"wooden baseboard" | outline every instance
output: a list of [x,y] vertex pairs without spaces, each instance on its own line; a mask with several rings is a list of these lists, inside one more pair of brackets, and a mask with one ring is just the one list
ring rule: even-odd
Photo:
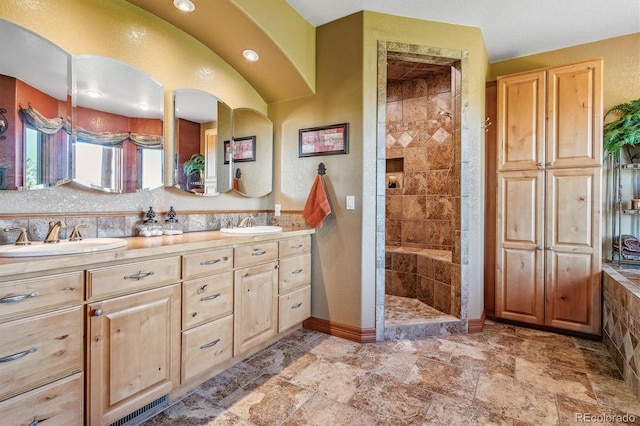
[[484,324],[485,320],[485,312],[483,309],[481,317],[478,319],[470,319],[468,322],[468,333],[478,333],[483,331]]
[[376,333],[375,328],[368,329],[364,329],[334,322],[313,317],[311,317],[303,322],[303,327],[334,336],[361,343],[371,343],[376,341]]

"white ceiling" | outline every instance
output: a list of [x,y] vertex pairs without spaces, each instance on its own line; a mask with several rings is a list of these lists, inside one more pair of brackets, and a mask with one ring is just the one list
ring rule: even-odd
[[394,15],[476,27],[481,28],[491,63],[633,33],[640,32],[640,0],[320,0],[286,0],[299,14],[316,27],[359,11],[366,10]]

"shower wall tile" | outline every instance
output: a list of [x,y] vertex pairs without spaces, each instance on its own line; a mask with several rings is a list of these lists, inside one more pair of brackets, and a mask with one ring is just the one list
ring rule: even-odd
[[401,123],[403,119],[402,106],[402,101],[397,101],[395,102],[387,102],[386,106],[386,110],[387,126],[394,125]]
[[426,198],[427,197],[423,196],[406,195],[402,197],[402,218],[405,219],[422,218],[426,217]]
[[402,219],[403,214],[402,205],[403,196],[392,195],[385,197],[385,203],[386,207],[385,214],[388,219]]
[[402,90],[402,95],[404,99],[415,97],[422,97],[426,96],[429,92],[430,85],[433,84],[430,79],[429,84],[425,79],[419,78],[417,79],[411,80],[400,83]]
[[427,186],[427,174],[425,171],[415,172],[408,172],[408,171],[403,174],[403,185],[404,189],[403,193],[406,195],[425,195]]

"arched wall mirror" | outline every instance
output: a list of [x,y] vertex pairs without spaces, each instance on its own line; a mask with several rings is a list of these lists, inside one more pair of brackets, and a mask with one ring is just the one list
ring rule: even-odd
[[163,186],[164,147],[163,128],[163,87],[146,73],[126,63],[106,57],[87,55],[73,56],[72,74],[74,83],[73,105],[74,159],[74,181],[89,187],[108,192],[123,193],[139,192]]
[[10,190],[23,189],[36,189],[58,185],[71,181],[70,106],[70,55],[47,40],[17,25],[0,19],[0,26],[2,59],[0,63],[0,189]]
[[204,91],[189,89],[181,89],[174,92],[175,128],[174,165],[174,186],[197,195],[209,196],[228,191],[231,187],[229,169],[223,163],[223,145],[222,141],[231,139],[231,110],[223,101]]
[[[247,197],[259,197],[267,195],[272,191],[273,165],[273,124],[266,116],[254,110],[246,108],[233,109],[232,119],[233,127],[233,150],[225,150],[225,161],[230,157],[229,165],[232,170],[232,188],[238,193]],[[225,141],[225,147],[231,145]]]

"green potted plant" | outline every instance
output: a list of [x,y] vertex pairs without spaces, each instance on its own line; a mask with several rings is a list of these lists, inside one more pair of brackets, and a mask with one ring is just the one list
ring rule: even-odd
[[[623,147],[630,148],[640,143],[640,99],[636,99],[628,102],[617,105],[608,110],[604,116],[605,120],[610,113],[618,114],[619,118],[604,125],[603,148],[607,153],[607,158],[612,154],[616,162],[620,162],[620,151]],[[637,162],[632,158],[632,162]]]
[[194,153],[188,161],[184,162],[183,169],[184,175],[188,177],[196,173],[200,173],[204,171],[205,163],[205,159],[204,155],[199,153]]
[[183,172],[187,179],[187,187],[189,188],[192,186],[200,186],[202,183],[202,175],[204,171],[205,163],[205,159],[204,155],[199,153],[194,153],[189,160],[183,163]]

